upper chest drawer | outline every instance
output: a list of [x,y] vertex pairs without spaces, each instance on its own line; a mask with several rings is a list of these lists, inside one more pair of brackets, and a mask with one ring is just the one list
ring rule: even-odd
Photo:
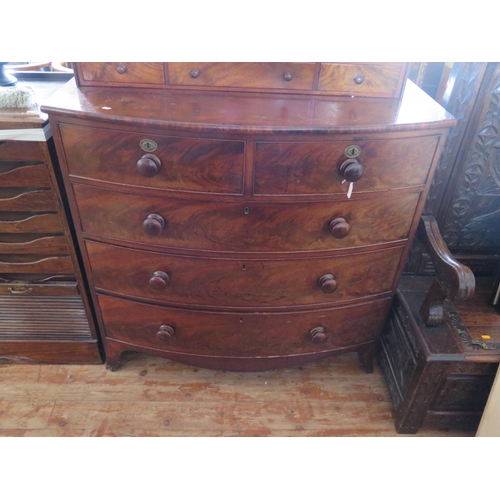
[[355,191],[374,191],[421,185],[425,184],[439,139],[438,135],[384,140],[338,141],[315,143],[260,142],[256,143],[254,193],[258,195],[297,195],[339,193],[347,191],[347,184],[342,181],[355,182]]
[[195,63],[168,63],[169,83],[173,85],[252,88],[272,89],[307,90],[312,90],[313,84],[315,63],[217,63],[197,62]]
[[163,63],[151,63],[143,62],[139,63],[129,62],[82,62],[77,63],[79,82],[82,85],[100,84],[105,83],[122,85],[127,84],[146,84],[161,85],[165,83]]
[[369,95],[385,97],[396,97],[399,93],[398,91],[401,85],[405,67],[402,63],[358,64],[321,63],[321,67],[318,88],[320,91],[343,92],[359,95]]
[[60,130],[69,172],[71,175],[121,184],[149,187],[165,190],[240,194],[243,190],[244,154],[244,142],[238,141],[171,137],[160,135],[135,133],[61,124]]

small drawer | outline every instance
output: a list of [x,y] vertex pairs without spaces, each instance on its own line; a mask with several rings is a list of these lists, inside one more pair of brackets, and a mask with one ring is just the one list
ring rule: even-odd
[[57,212],[58,210],[54,194],[51,190],[47,189],[35,190],[28,190],[12,188],[0,188],[0,212]]
[[0,140],[0,165],[5,162],[17,161],[30,162],[45,162],[43,151],[40,143],[35,141],[30,141]]
[[187,191],[240,194],[243,190],[244,164],[244,142],[238,141],[182,138],[143,133],[132,133],[62,124],[60,128],[68,169],[71,175],[121,184],[176,191]]
[[252,309],[258,307],[274,308],[335,303],[390,291],[401,258],[402,246],[373,252],[360,253],[334,258],[317,258],[280,260],[230,259],[189,257],[134,250],[88,241],[86,245],[95,287],[102,290],[116,292],[134,297],[183,304],[235,307]]
[[36,235],[20,234],[10,234],[8,238],[6,234],[0,234],[0,254],[17,254],[21,255],[26,254],[55,255],[69,254],[70,251],[65,236],[49,236],[37,237]]
[[127,84],[154,84],[161,85],[165,83],[163,65],[163,63],[133,62],[83,62],[77,64],[77,71],[80,85],[90,85],[98,83],[105,83],[118,85]]
[[438,136],[426,136],[387,140],[336,141],[325,143],[296,143],[262,142],[256,143],[254,193],[265,195],[277,194],[283,195],[328,194],[346,192],[348,184],[343,180],[354,181],[354,191],[377,191],[425,184],[439,140]]
[[21,281],[2,282],[0,284],[0,295],[32,297],[37,296],[79,296],[78,287],[75,282],[53,282],[41,284]]
[[315,353],[328,351],[376,340],[388,304],[387,300],[374,301],[363,305],[319,310],[312,312],[278,313],[228,313],[206,312],[147,305],[100,295],[98,299],[105,328],[106,337],[136,345],[168,351],[215,356],[270,356]]
[[5,274],[62,274],[60,275],[72,274],[74,271],[72,262],[70,256],[44,257],[37,255],[0,255],[0,273]]
[[297,252],[320,251],[390,242],[407,238],[420,193],[414,193],[375,199],[349,200],[333,202],[287,203],[233,202],[210,202],[126,194],[74,183],[74,190],[84,232],[112,239],[141,243],[167,248],[195,249],[222,252]]
[[60,216],[58,213],[53,213],[49,214],[29,215],[26,216],[18,214],[10,214],[12,217],[8,217],[4,214],[0,214],[0,233],[17,234],[26,233],[24,234],[64,233]]
[[38,165],[23,165],[15,167],[6,167],[0,164],[0,187],[4,188],[11,187],[46,187],[50,188],[51,184],[46,164]]
[[318,90],[336,93],[348,93],[354,95],[370,95],[384,97],[397,97],[403,80],[406,65],[402,63],[358,64],[321,63],[319,83]]
[[168,63],[169,81],[170,85],[195,86],[230,87],[239,88],[306,90],[312,90],[315,65],[314,63],[218,63],[197,62],[193,63]]

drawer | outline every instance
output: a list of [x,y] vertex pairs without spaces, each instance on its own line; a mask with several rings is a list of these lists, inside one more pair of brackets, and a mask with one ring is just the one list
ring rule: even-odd
[[57,212],[58,210],[54,194],[51,190],[46,189],[34,190],[22,190],[14,188],[0,188],[0,211],[9,212],[29,211],[30,212]]
[[38,165],[24,165],[12,167],[7,167],[0,163],[0,185],[2,188],[13,187],[46,187],[50,188],[51,184],[46,164]]
[[168,63],[169,81],[170,85],[227,87],[273,89],[306,90],[312,90],[313,84],[315,63],[233,63],[218,63],[197,62],[193,63]]
[[78,64],[77,68],[80,84],[87,85],[95,83],[126,84],[156,84],[161,85],[165,83],[163,67],[163,63],[153,62],[83,62]]
[[403,79],[406,66],[404,63],[356,64],[321,63],[319,83],[318,90],[345,93],[351,93],[357,95],[374,95],[388,97],[398,97],[399,83]]
[[198,139],[171,137],[146,133],[132,133],[62,124],[60,127],[69,173],[75,176],[122,184],[177,191],[187,191],[240,194],[243,190],[244,164],[244,142],[240,141]]
[[74,271],[72,262],[70,256],[42,257],[39,255],[0,255],[0,273],[7,274],[62,274],[72,274]]
[[419,196],[418,193],[395,195],[381,199],[349,200],[334,202],[298,203],[216,202],[195,201],[126,194],[75,183],[73,187],[80,215],[82,228],[85,233],[114,239],[173,248],[194,249],[224,252],[294,252],[317,251],[348,247],[378,244],[407,238]]
[[4,214],[0,214],[0,233],[18,234],[21,233],[34,233],[38,234],[51,233],[64,233],[64,231],[59,214],[55,213],[54,214],[26,215],[13,214],[13,217],[8,217]]
[[[345,174],[349,181],[355,179],[354,192],[385,190],[426,184],[427,177],[439,140],[438,136],[425,136],[387,140],[339,141],[324,143],[294,143],[264,142],[256,143],[254,193],[263,195],[280,194],[298,194],[338,193],[347,191],[347,183],[343,183],[345,177],[341,172],[341,166],[349,160],[353,165],[344,165],[348,170]],[[360,153],[353,159],[349,159],[347,155],[357,148]]]
[[70,252],[65,236],[45,236],[40,238],[33,235],[21,234],[14,234],[8,235],[0,233],[0,254],[31,254],[54,255],[69,254]]
[[92,270],[93,281],[96,288],[142,298],[187,304],[247,308],[292,306],[326,304],[349,300],[390,291],[403,249],[400,247],[333,258],[316,258],[283,260],[227,259],[178,256],[126,249],[87,240],[86,245]]
[[265,356],[288,355],[323,352],[371,341],[377,338],[388,304],[386,300],[376,301],[361,305],[310,312],[280,313],[227,313],[205,312],[147,305],[100,295],[98,299],[106,331],[106,337],[140,346],[154,348],[166,351],[219,356]]
[[42,150],[41,143],[33,141],[22,141],[6,140],[4,141],[0,140],[0,157],[1,159],[0,164],[10,161],[42,162],[46,162]]
[[6,282],[0,281],[0,295],[15,296],[27,296],[31,297],[40,296],[79,296],[77,283],[69,281],[65,282],[61,281],[57,282],[50,282],[42,284],[28,282],[26,281],[14,281]]

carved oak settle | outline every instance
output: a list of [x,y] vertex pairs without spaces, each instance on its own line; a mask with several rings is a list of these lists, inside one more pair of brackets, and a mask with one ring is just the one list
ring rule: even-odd
[[122,351],[140,351],[204,367],[233,370],[260,370],[297,365],[343,352],[356,351],[367,372],[373,370],[373,354],[420,218],[433,173],[449,128],[456,124],[452,116],[406,78],[407,64],[395,63],[76,63],[76,82],[70,82],[44,106],[52,125],[64,180],[100,326],[109,370],[117,368]]

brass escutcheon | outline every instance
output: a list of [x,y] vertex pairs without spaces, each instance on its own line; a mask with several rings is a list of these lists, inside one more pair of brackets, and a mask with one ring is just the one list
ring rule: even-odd
[[355,145],[352,145],[345,149],[344,153],[347,158],[355,158],[360,155],[361,151],[361,149],[359,146]]
[[140,145],[141,149],[147,152],[152,152],[156,150],[158,146],[156,142],[152,140],[148,139],[144,139],[140,141]]

